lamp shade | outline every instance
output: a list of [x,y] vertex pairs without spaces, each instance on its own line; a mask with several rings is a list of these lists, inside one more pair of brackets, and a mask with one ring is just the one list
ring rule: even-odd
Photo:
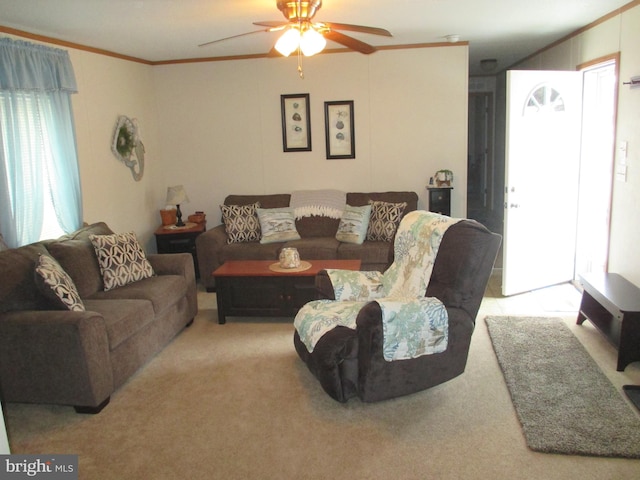
[[178,205],[189,202],[189,199],[183,186],[184,185],[178,185],[176,186],[168,187],[167,192],[166,205]]
[[297,49],[300,41],[300,31],[296,28],[291,28],[284,32],[278,40],[275,45],[275,49],[284,56],[287,57],[293,52]]
[[305,30],[300,39],[300,46],[302,53],[306,56],[311,56],[316,54],[320,52],[324,49],[326,45],[326,41],[323,35],[319,33],[319,32],[312,28],[307,28],[309,29]]

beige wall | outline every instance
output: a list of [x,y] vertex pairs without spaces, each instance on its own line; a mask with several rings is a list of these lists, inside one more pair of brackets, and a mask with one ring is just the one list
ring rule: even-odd
[[[624,140],[628,142],[627,168],[627,182],[614,181],[611,223],[609,271],[621,274],[637,285],[640,285],[640,250],[637,245],[640,234],[640,218],[637,213],[637,207],[640,203],[640,89],[632,89],[622,84],[632,76],[640,75],[640,6],[636,6],[544,52],[515,67],[522,69],[561,69],[574,70],[578,65],[620,51],[620,70],[617,127],[617,143]],[[616,149],[616,164],[619,160],[619,153]]]
[[[640,218],[638,214],[638,205],[640,205],[640,90],[620,85],[618,108],[617,141],[628,141],[627,170],[627,183],[616,181],[614,184],[610,263],[610,270],[623,274],[637,285],[640,285],[640,249],[637,242],[640,237]],[[640,75],[640,5],[622,16],[620,38],[621,46],[620,81],[629,81],[631,76]],[[619,161],[619,150],[615,162]]]
[[[73,96],[73,100],[83,199],[84,220],[89,223],[104,221],[116,232],[135,231],[147,248],[155,248],[155,241],[152,234],[159,222],[158,205],[160,192],[153,179],[161,167],[157,137],[157,127],[153,87],[152,66],[145,65],[81,51],[70,50],[70,54],[76,75],[79,93]],[[144,173],[141,181],[135,182],[130,170],[111,153],[111,144],[116,123],[120,114],[137,119],[146,152]]]
[[[368,56],[355,53],[324,54],[304,60],[305,80],[298,79],[296,58],[259,59],[152,66],[73,49],[69,49],[80,91],[73,98],[83,196],[84,218],[87,222],[105,221],[116,231],[135,231],[148,251],[155,251],[153,232],[160,222],[159,209],[164,206],[167,186],[184,184],[191,201],[182,208],[184,215],[204,209],[212,226],[220,220],[219,205],[227,194],[289,192],[296,189],[335,188],[350,191],[414,190],[420,195],[420,207],[427,208],[426,185],[430,176],[439,168],[454,170],[453,215],[466,215],[466,167],[468,46],[462,45],[383,51]],[[325,159],[324,101],[354,100],[356,159],[332,160]],[[280,94],[309,93],[311,102],[312,152],[283,153],[282,149]],[[114,157],[110,149],[114,128],[119,114],[138,119],[146,149],[144,177],[135,183],[129,169]]]
[[[426,208],[426,185],[430,176],[439,168],[449,168],[456,174],[453,207],[453,215],[464,216],[466,212],[466,187],[467,85],[468,53],[466,45],[377,52],[369,56],[353,53],[327,54],[304,60],[305,80],[298,79],[296,58],[282,58],[171,65],[154,67],[161,155],[164,164],[157,185],[184,184],[191,200],[185,211],[204,210],[213,222],[219,219],[219,205],[227,194],[288,192],[299,189],[336,188],[347,191],[414,190],[420,195],[421,206]],[[356,159],[327,160],[325,154],[324,101],[354,100]],[[310,93],[312,152],[282,152],[280,94]]]

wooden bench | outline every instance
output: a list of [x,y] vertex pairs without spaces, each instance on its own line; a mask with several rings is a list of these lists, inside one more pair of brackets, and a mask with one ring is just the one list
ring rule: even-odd
[[599,274],[587,274],[580,277],[584,289],[577,321],[578,326],[588,318],[618,349],[617,371],[623,371],[629,363],[640,360],[640,289],[618,274],[612,273],[601,273]]

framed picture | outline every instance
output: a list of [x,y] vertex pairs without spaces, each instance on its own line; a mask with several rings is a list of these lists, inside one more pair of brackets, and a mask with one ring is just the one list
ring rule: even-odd
[[325,102],[325,124],[326,146],[326,159],[346,159],[355,158],[354,108],[354,101],[332,101],[330,102]]
[[310,94],[290,94],[281,96],[282,128],[283,142],[283,148],[284,152],[306,151],[311,151],[311,134],[309,104]]

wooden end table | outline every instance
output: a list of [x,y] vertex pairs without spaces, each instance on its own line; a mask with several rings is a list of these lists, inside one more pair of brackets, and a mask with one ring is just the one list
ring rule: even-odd
[[298,272],[277,272],[270,269],[270,265],[277,264],[276,260],[256,260],[254,261],[227,261],[212,273],[215,278],[219,324],[225,324],[227,316],[293,317],[303,305],[317,298],[315,286],[315,275],[323,269],[337,269],[360,270],[361,260],[307,260],[312,265],[309,269]]
[[199,278],[199,272],[195,241],[198,235],[206,231],[206,222],[200,223],[187,223],[185,227],[161,226],[154,232],[156,243],[158,253],[190,253],[193,258],[196,278]]

